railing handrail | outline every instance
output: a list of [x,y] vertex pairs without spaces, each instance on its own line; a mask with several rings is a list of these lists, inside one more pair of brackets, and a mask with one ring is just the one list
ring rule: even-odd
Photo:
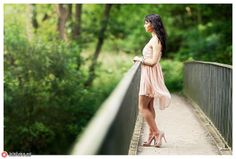
[[194,60],[192,61],[186,61],[183,63],[196,63],[209,64],[218,66],[222,67],[226,67],[227,68],[232,69],[232,65],[224,64],[215,62],[203,61],[198,61]]
[[87,155],[96,154],[101,146],[107,133],[113,122],[118,112],[126,92],[130,85],[134,76],[138,69],[140,65],[140,62],[136,62],[129,70],[124,76],[117,86],[111,94],[105,101],[101,106],[95,115],[89,123],[87,127],[80,137],[77,137],[75,144],[71,152],[71,154],[85,154]]
[[232,81],[232,66],[230,65],[217,63],[213,62],[197,61],[189,61],[184,63],[184,94],[191,99],[194,103],[198,105],[216,128],[222,136],[222,141],[225,145],[226,148],[232,146]]

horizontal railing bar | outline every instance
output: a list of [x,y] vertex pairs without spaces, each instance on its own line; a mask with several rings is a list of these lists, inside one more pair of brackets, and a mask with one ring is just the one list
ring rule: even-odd
[[75,144],[71,152],[71,154],[89,155],[97,154],[99,150],[115,118],[116,117],[123,100],[126,93],[133,79],[135,74],[140,66],[140,62],[136,62],[126,74],[125,74],[123,79],[122,79],[114,90],[108,98],[101,106],[93,118],[92,118],[87,127],[84,131],[81,136],[77,137]]
[[222,67],[226,67],[227,68],[232,69],[232,65],[224,64],[215,62],[201,61],[197,61],[193,60],[195,61],[186,61],[183,63],[187,63],[185,64],[190,63],[198,63],[207,64],[214,65]]
[[222,64],[214,62],[196,61],[185,61],[184,64],[184,94],[192,99],[202,110],[205,114],[211,121],[218,130],[223,137],[225,141],[225,146],[232,146],[232,66],[230,65]]

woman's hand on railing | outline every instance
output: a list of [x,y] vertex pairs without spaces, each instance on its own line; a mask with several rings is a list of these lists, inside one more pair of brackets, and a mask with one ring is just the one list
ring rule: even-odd
[[141,62],[142,60],[142,58],[137,56],[136,55],[133,59],[133,62],[137,62],[137,61]]

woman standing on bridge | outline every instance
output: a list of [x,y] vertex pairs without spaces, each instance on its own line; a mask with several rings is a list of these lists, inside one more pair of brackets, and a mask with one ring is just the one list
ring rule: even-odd
[[171,96],[168,90],[165,85],[162,71],[161,66],[159,62],[161,58],[161,55],[165,52],[166,48],[166,35],[165,31],[164,26],[159,15],[155,14],[150,14],[145,17],[144,23],[144,27],[147,32],[151,33],[152,36],[148,43],[144,47],[142,52],[143,56],[139,57],[135,56],[133,60],[141,62],[141,75],[139,95],[139,110],[148,124],[149,128],[149,136],[147,141],[142,145],[146,146],[150,146],[153,140],[156,147],[160,147],[163,137],[166,142],[164,132],[159,130],[155,121],[155,113],[154,106],[159,105],[159,108],[162,110],[166,108],[170,105]]

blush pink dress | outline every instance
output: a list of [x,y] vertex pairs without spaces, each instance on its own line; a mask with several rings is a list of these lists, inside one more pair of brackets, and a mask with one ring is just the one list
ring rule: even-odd
[[[143,64],[141,64],[141,75],[140,86],[139,95],[143,95],[148,96],[154,98],[154,106],[159,106],[160,109],[163,110],[169,106],[171,101],[171,97],[170,93],[165,85],[161,66],[159,62],[161,58],[161,53],[162,55],[161,51],[158,56],[158,59],[157,64],[153,65],[155,66],[150,66]],[[153,51],[151,47],[146,44],[142,52],[144,59],[148,58],[152,58],[153,54]]]

